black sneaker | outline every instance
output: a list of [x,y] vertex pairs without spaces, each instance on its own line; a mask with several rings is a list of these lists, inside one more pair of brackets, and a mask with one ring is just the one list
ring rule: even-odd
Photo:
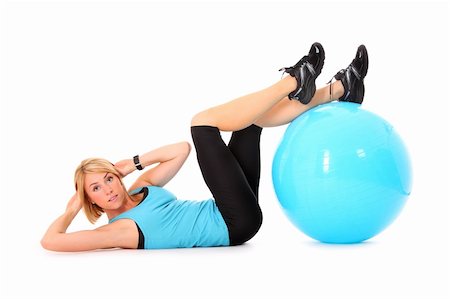
[[339,101],[350,102],[361,104],[363,101],[365,89],[363,80],[367,74],[369,61],[368,60],[368,53],[366,48],[364,45],[360,45],[357,50],[356,56],[348,67],[339,71],[332,79],[329,83],[334,79],[341,80],[344,87],[344,95],[338,99]]
[[315,80],[321,72],[324,63],[325,55],[324,50],[321,44],[316,42],[311,47],[308,55],[304,56],[298,63],[293,66],[280,69],[280,71],[284,71],[293,77],[297,80],[297,87],[294,91],[289,94],[289,99],[299,100],[303,104],[308,104],[311,100],[316,90]]

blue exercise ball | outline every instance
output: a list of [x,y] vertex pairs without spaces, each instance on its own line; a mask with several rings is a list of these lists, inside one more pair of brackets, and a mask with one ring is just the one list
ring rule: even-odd
[[375,114],[363,109],[357,104],[345,102],[333,102],[315,107],[296,118],[287,128],[274,157],[272,168],[272,177],[276,195],[284,212],[293,224],[301,231],[312,238],[325,243],[358,243],[377,235],[392,223],[404,206],[411,191],[412,183],[411,163],[405,144],[389,122]]

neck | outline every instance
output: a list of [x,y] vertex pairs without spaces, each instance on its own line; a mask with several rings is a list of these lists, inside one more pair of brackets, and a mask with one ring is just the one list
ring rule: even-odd
[[129,210],[134,207],[135,207],[135,203],[131,200],[131,198],[129,194],[127,194],[124,203],[120,208],[112,210],[106,210],[105,212],[109,220],[113,219],[115,217]]

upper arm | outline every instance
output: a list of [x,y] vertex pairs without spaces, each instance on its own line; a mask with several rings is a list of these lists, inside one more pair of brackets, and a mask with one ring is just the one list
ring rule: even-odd
[[54,237],[51,241],[47,241],[42,244],[45,249],[56,251],[65,251],[69,252],[74,251],[83,251],[99,249],[116,248],[137,248],[138,242],[138,231],[133,221],[128,219],[122,219],[113,223],[105,225],[94,230],[87,230],[68,233],[61,233]]

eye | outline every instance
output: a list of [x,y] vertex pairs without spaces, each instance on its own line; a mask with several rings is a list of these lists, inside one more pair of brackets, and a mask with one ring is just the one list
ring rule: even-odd
[[92,189],[93,192],[95,192],[99,190],[101,188],[98,186],[94,186]]
[[111,183],[113,181],[114,177],[113,176],[109,176],[106,178],[106,182]]

